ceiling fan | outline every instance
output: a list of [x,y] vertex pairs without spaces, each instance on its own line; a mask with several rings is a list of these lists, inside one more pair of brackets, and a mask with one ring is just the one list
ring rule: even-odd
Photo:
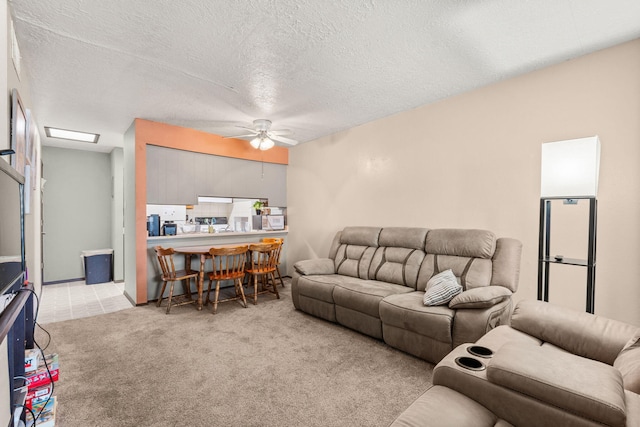
[[253,137],[250,142],[251,146],[257,149],[263,150],[267,150],[271,148],[275,145],[274,141],[280,142],[284,144],[292,146],[298,144],[299,141],[289,138],[284,137],[284,135],[290,135],[293,131],[286,129],[271,129],[272,121],[265,119],[257,119],[253,121],[253,127],[236,126],[247,131],[247,133],[231,136],[228,138],[240,138]]

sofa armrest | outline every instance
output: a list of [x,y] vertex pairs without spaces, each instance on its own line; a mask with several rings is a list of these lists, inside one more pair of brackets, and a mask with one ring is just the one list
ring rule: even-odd
[[512,305],[512,299],[510,297],[484,308],[460,308],[455,310],[455,314],[452,333],[452,345],[455,347],[463,343],[468,343],[475,342],[491,330],[500,325],[505,325],[509,323]]
[[489,362],[487,369],[487,379],[493,383],[594,421],[613,426],[624,426],[626,421],[625,393],[620,372],[612,366],[568,353],[543,347],[523,346],[516,344],[506,344],[500,348]]
[[486,286],[467,290],[455,296],[449,303],[449,308],[453,309],[476,308],[487,308],[497,304],[508,299],[512,296],[512,292],[508,289],[501,286]]
[[294,265],[295,271],[302,275],[314,275],[335,274],[335,265],[333,260],[326,258],[322,258],[320,259],[314,259],[298,261]]
[[492,272],[491,285],[498,285],[507,288],[513,292],[517,291],[518,287],[522,248],[522,244],[519,240],[511,238],[499,238],[496,242],[496,249],[492,261]]

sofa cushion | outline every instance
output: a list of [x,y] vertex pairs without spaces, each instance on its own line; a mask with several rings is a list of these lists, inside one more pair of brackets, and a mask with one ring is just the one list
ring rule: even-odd
[[368,273],[371,261],[377,247],[380,233],[382,229],[378,227],[359,227],[347,227],[339,234],[339,243],[335,251],[334,261],[336,273],[343,275],[365,279],[369,279]]
[[[483,406],[462,394],[443,386],[433,386],[422,395],[393,422],[390,427],[442,427],[461,426],[492,427],[498,424],[497,417]],[[511,425],[504,422],[499,425],[505,427]]]
[[365,280],[352,278],[339,281],[333,291],[333,298],[336,305],[373,316],[379,319],[379,306],[380,302],[384,297],[395,294],[413,292],[413,290],[404,286],[377,281]]
[[299,277],[297,286],[298,288],[298,293],[303,296],[330,303],[334,303],[333,296],[333,290],[337,283],[344,279],[338,275],[313,275],[309,276],[303,276]]
[[462,292],[462,288],[453,274],[451,270],[446,270],[432,277],[427,284],[427,287],[423,299],[423,303],[428,306],[444,305],[448,303],[457,295]]
[[421,250],[416,249],[397,247],[388,247],[384,246],[377,249],[372,259],[369,274],[370,279],[402,285],[410,287],[415,291],[419,270],[426,254]]
[[521,300],[517,305],[512,315],[511,322],[512,327],[542,340],[546,341],[580,356],[600,361],[612,365],[622,349],[636,331],[637,327],[614,320],[536,300]]
[[508,343],[502,346],[489,361],[486,375],[490,382],[534,398],[590,420],[613,426],[624,426],[626,418],[625,403],[625,395],[620,372],[611,366],[606,364],[553,349]]
[[382,247],[400,247],[404,248],[424,250],[428,229],[424,228],[398,227],[384,227],[379,236],[378,245]]
[[335,260],[335,270],[337,274],[359,278],[367,280],[369,277],[368,273],[371,262],[376,249],[375,247],[354,245],[341,244],[337,251]]
[[492,269],[492,261],[488,259],[484,259],[459,256],[432,254],[427,254],[421,266],[418,281],[416,286],[417,290],[426,290],[426,284],[431,277],[439,273],[448,269],[452,270],[455,276],[459,278],[459,281],[464,290],[491,285]]
[[374,247],[378,247],[378,241],[382,228],[378,227],[350,226],[352,227],[345,227],[340,236],[340,243],[350,245]]
[[621,372],[625,389],[635,393],[640,394],[640,328],[636,333],[627,343],[614,362],[613,366]]
[[496,237],[492,232],[483,230],[461,229],[438,229],[436,230],[430,230],[427,236],[425,247],[425,252],[433,254],[459,256],[473,258],[491,259],[494,254],[496,247]]
[[420,268],[425,255],[424,246],[428,230],[424,228],[389,227],[381,230],[378,242],[379,247],[376,251],[371,262],[368,277],[370,279],[408,286],[415,289]]
[[380,304],[380,318],[384,324],[390,325],[426,336],[445,343],[451,343],[451,333],[455,312],[446,306],[425,306],[423,303],[423,297],[424,293],[419,291],[407,293],[391,295],[384,298]]
[[428,281],[433,275],[450,268],[460,280],[463,290],[490,285],[492,276],[492,257],[496,248],[496,238],[494,234],[488,231],[480,230],[448,229],[429,230],[425,246],[426,257],[420,268],[416,290],[425,290]]
[[455,296],[449,303],[449,307],[453,309],[484,308],[490,307],[503,301],[511,297],[512,292],[506,288],[499,286],[486,286],[467,290]]

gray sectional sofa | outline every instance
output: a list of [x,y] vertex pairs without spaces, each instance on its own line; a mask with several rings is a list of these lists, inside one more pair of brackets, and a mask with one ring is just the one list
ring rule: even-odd
[[595,315],[576,311],[539,301],[519,301],[513,313],[510,326],[502,325],[489,332],[476,342],[474,346],[489,349],[480,356],[472,354],[471,344],[461,344],[450,353],[434,368],[433,385],[395,420],[391,427],[505,426],[640,426],[640,327]]
[[[522,245],[517,239],[497,238],[491,231],[459,229],[435,229],[399,227],[348,227],[336,234],[330,249],[328,258],[299,261],[294,265],[295,271],[292,277],[292,297],[294,306],[299,310],[345,326],[375,338],[384,340],[387,344],[435,364],[461,343],[473,342],[498,325],[508,324],[512,306],[511,295],[517,290]],[[427,283],[432,276],[447,269],[451,269],[464,290],[445,305],[425,306],[423,300]]]

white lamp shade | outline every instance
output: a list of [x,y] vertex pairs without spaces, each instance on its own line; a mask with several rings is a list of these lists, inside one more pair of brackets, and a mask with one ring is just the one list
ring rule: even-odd
[[542,144],[541,181],[541,197],[546,198],[556,197],[560,198],[583,197],[597,197],[600,154],[600,142],[598,136],[546,143]]

